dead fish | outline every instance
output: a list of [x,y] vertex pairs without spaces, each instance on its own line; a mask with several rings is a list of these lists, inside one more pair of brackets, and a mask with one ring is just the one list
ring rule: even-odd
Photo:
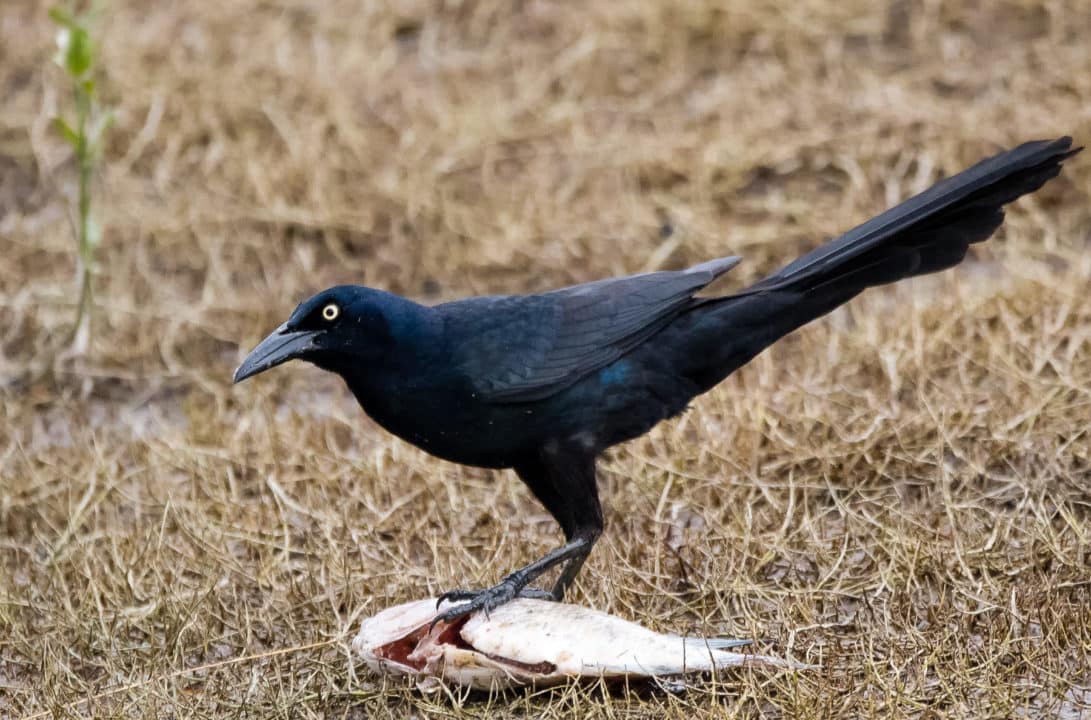
[[658,633],[613,615],[577,605],[519,598],[486,613],[478,612],[449,623],[442,621],[432,624],[439,612],[435,597],[391,607],[363,621],[359,634],[352,642],[352,649],[375,673],[414,677],[420,691],[437,691],[444,683],[471,689],[494,691],[522,685],[546,686],[577,678],[666,678],[742,665],[800,669],[812,667],[773,657],[728,651],[751,641],[687,637]]

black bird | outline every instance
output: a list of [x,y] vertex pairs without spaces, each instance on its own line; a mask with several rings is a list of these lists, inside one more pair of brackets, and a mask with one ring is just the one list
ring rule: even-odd
[[[520,594],[562,599],[604,527],[596,486],[595,459],[604,449],[643,434],[659,422],[682,413],[694,397],[708,391],[779,338],[848,301],[866,288],[953,267],[963,259],[970,244],[986,240],[1003,222],[1003,205],[1037,189],[1059,173],[1062,161],[1078,152],[1067,138],[1030,142],[985,160],[889,210],[793,262],[740,293],[702,299],[693,295],[740,262],[738,257],[720,258],[678,272],[654,272],[587,283],[540,294],[479,297],[428,307],[380,290],[354,286],[332,287],[302,302],[287,320],[249,354],[234,375],[235,383],[291,359],[304,359],[343,378],[365,411],[384,428],[434,455],[454,462],[490,468],[512,468],[560,524],[567,544],[505,577],[498,585],[476,592],[454,590],[443,597],[461,602],[441,616],[449,621],[477,609],[491,609]],[[565,563],[551,593],[526,588],[541,573]]]

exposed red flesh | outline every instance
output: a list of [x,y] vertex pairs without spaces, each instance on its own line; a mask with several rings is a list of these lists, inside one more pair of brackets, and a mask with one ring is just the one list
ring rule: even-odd
[[[420,643],[429,633],[429,624],[425,624],[401,638],[376,648],[373,652],[379,657],[421,671],[424,667],[423,659],[409,657],[417,648]],[[469,617],[462,617],[451,623],[440,622],[435,625],[440,630],[434,641],[438,644],[450,644],[463,649],[474,650],[461,636],[460,631]]]
[[[424,660],[420,658],[410,658],[421,642],[429,633],[429,625],[425,624],[401,638],[376,648],[373,652],[379,657],[419,671],[424,670]],[[436,626],[439,631],[433,640],[437,645],[442,644],[451,645],[461,649],[477,652],[461,635],[461,631],[468,619],[468,615],[451,623],[439,622]],[[531,664],[488,653],[479,653],[494,661],[528,673],[539,674],[552,674],[557,668],[553,663],[543,662]]]
[[402,665],[411,667],[418,671],[423,669],[423,660],[410,660],[408,656],[415,650],[418,644],[427,632],[427,624],[405,636],[388,644],[380,646],[374,650],[376,656]]

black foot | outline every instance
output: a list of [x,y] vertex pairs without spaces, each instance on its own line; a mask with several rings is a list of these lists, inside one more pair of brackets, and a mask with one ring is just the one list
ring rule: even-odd
[[[472,600],[480,594],[489,590],[481,590],[475,591],[463,589],[455,589],[443,593],[438,597],[436,605],[437,609],[443,602],[454,603],[464,602]],[[552,601],[558,600],[552,592],[535,588],[526,587],[517,593],[515,597]],[[498,603],[495,607],[503,603]]]
[[508,577],[495,586],[477,591],[458,589],[443,593],[437,600],[437,608],[444,602],[455,602],[459,604],[437,615],[432,624],[439,621],[451,622],[481,609],[487,613],[517,597],[553,601],[557,600],[551,592],[534,588],[518,588],[516,580]]

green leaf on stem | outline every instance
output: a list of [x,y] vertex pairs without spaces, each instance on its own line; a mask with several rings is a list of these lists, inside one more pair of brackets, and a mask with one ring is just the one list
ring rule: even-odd
[[74,131],[62,117],[53,117],[53,123],[54,127],[69,144],[75,149],[79,143],[79,137],[75,130]]

